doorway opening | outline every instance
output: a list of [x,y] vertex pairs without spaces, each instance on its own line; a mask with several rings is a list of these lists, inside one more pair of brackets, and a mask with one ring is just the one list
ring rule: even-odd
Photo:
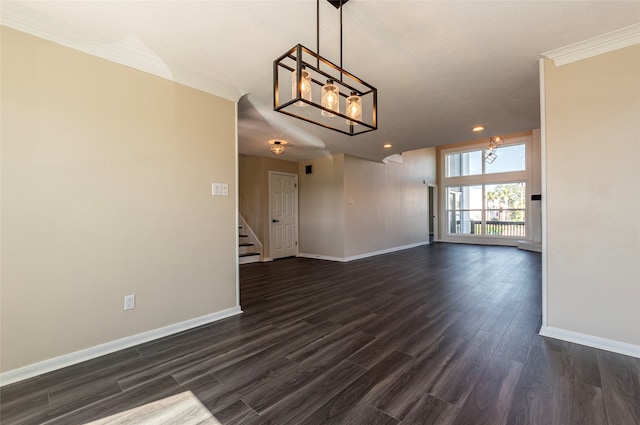
[[429,184],[428,189],[428,240],[430,244],[438,240],[437,234],[438,230],[437,211],[437,186]]

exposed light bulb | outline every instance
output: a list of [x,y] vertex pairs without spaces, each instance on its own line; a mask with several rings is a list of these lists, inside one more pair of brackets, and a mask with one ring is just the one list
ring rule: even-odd
[[[326,84],[322,87],[322,106],[334,112],[339,113],[339,90],[337,85],[333,84],[333,80],[328,80]],[[327,117],[332,117],[335,115],[333,113],[323,110],[322,109],[321,115]]]
[[346,102],[346,115],[353,119],[351,120],[346,120],[347,124],[352,125],[358,125],[358,122],[352,120],[362,121],[362,104],[361,97],[357,96],[356,92],[351,91],[351,96],[347,97]]
[[[299,80],[300,84],[300,90],[301,98],[312,102],[312,94],[311,75],[309,71],[302,67]],[[297,73],[295,70],[292,74],[292,98],[297,98],[298,94],[298,85]],[[299,101],[294,104],[297,106],[307,106],[307,102]]]

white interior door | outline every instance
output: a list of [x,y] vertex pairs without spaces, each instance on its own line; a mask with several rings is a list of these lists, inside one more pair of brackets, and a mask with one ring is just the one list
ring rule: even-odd
[[269,200],[270,208],[270,254],[273,259],[294,256],[298,254],[297,235],[297,175],[293,174],[275,172],[269,171],[270,196]]

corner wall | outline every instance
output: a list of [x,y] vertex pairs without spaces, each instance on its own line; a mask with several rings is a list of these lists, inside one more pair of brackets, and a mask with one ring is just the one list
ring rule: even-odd
[[640,44],[560,66],[544,59],[545,134],[546,164],[546,259],[547,321],[541,333],[640,357],[640,222],[637,218],[640,205]]
[[[402,153],[404,164],[382,164],[346,155],[339,155],[300,163],[299,182],[300,256],[345,261],[428,243],[428,183],[435,181],[435,147]],[[303,172],[306,165],[312,165],[313,173],[308,175]]]
[[345,156],[344,188],[346,200],[344,209],[345,221],[345,257],[352,257],[368,253],[424,243],[428,242],[428,181],[435,182],[435,147],[402,153],[403,164],[392,163],[386,164],[373,162],[350,156]]
[[[2,199],[1,342],[2,373],[64,356],[173,325],[237,311],[236,208],[236,123],[234,103],[118,64],[112,63],[2,26],[1,100],[2,104]],[[229,197],[211,197],[211,182],[229,183]],[[123,311],[123,296],[136,294],[136,310]]]
[[[300,163],[298,196],[299,202],[299,250],[300,254],[319,258],[340,259],[344,258],[344,171],[345,155],[340,154],[308,161]],[[312,165],[312,174],[305,174],[305,165]]]

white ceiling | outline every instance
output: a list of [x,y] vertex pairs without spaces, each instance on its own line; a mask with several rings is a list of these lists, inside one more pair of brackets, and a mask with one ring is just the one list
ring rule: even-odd
[[[532,129],[540,127],[538,69],[539,54],[640,22],[640,1],[451,1],[351,0],[343,8],[344,38],[344,67],[378,88],[378,131],[350,137],[272,111],[272,61],[297,43],[316,49],[316,0],[184,1],[86,1],[2,2],[2,24],[232,99],[244,95],[239,102],[239,153],[269,156],[267,139],[280,138],[290,142],[282,159],[297,161],[334,153],[345,153],[378,161],[392,153]],[[324,0],[320,0],[320,44],[322,56],[339,63],[339,12]],[[471,133],[471,126],[482,124],[487,128],[482,134]],[[384,142],[393,144],[393,149],[383,149]]]

